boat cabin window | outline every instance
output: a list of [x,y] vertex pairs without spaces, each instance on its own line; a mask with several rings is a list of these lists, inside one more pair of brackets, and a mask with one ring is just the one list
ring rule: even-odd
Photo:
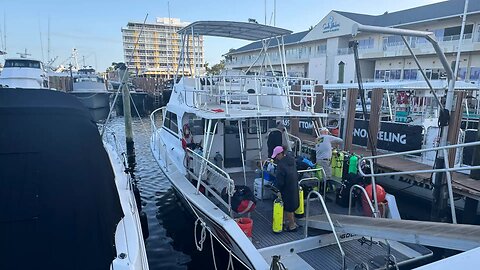
[[6,60],[5,65],[4,67],[9,68],[9,67],[26,68],[34,68],[41,69],[42,67],[41,63],[38,61],[32,60],[14,59],[16,60],[11,59],[10,60]]
[[[190,118],[188,121],[188,125],[193,136],[194,135],[204,135],[204,132],[206,121],[205,119],[197,118]],[[212,123],[211,130],[213,131],[214,126],[217,120],[213,120]],[[216,135],[218,132],[218,127],[217,130],[215,132]]]
[[[257,132],[257,121],[254,119],[250,119],[249,122],[248,129],[248,133],[251,134],[256,134]],[[267,132],[267,119],[261,119],[259,121],[261,129],[260,130],[261,133],[264,134]]]
[[178,127],[177,116],[176,114],[169,111],[167,111],[165,117],[164,124],[163,126],[171,131],[176,135],[178,135]]

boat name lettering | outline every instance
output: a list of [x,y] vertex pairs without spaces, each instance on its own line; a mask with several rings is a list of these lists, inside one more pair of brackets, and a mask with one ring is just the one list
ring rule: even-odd
[[[379,131],[377,135],[377,139],[382,141],[399,143],[404,145],[408,142],[406,140],[408,135],[404,134],[396,133],[391,132]],[[363,138],[367,138],[368,136],[367,130],[362,128],[355,128],[353,132],[354,136],[358,136]]]
[[341,234],[340,237],[340,239],[344,239],[354,237],[356,236],[356,234],[348,233],[344,233],[346,234]]

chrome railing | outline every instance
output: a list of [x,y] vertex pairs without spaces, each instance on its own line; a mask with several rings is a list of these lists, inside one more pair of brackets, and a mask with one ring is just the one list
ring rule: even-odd
[[[457,224],[456,217],[451,176],[451,172],[480,169],[480,165],[465,167],[456,167],[450,168],[448,157],[448,150],[452,149],[476,146],[480,146],[480,141],[475,142],[465,143],[438,147],[395,153],[366,157],[361,158],[358,163],[358,166],[360,174],[365,177],[370,177],[372,182],[372,189],[375,211],[378,212],[378,204],[376,193],[376,177],[419,174],[426,173],[446,173],[447,178],[447,182],[452,218],[452,222]],[[374,160],[389,157],[393,157],[405,155],[410,155],[420,153],[428,152],[430,151],[443,151],[444,157],[444,168],[420,170],[407,171],[393,172],[375,173],[374,168]],[[363,171],[361,165],[364,161],[369,163],[372,172],[368,174]]]
[[308,236],[308,222],[309,216],[310,198],[312,194],[315,194],[319,200],[322,206],[334,236],[342,257],[342,269],[346,269],[346,266],[345,253],[338,238],[335,228],[335,227],[332,221],[328,210],[324,201],[322,197],[319,193],[315,191],[310,191],[307,197],[307,202],[305,212],[304,236],[306,239]]
[[350,188],[349,195],[349,200],[348,215],[351,215],[351,209],[353,190],[356,188],[360,189],[365,197],[366,198],[373,216],[373,217],[377,217],[378,215],[378,214],[375,210],[371,202],[372,201],[367,198],[369,198],[368,194],[365,189],[365,188],[359,185],[355,184]]
[[[283,100],[287,109],[292,109],[291,102],[292,98],[298,98],[303,99],[308,98],[315,102],[317,93],[313,91],[315,80],[309,78],[295,77],[270,76],[248,75],[218,75],[216,76],[198,76],[194,78],[186,78],[183,82],[185,89],[184,96],[186,104],[197,109],[206,109],[207,105],[216,105],[225,104],[225,113],[229,113],[230,107],[234,104],[246,104],[253,105],[249,110],[255,109],[260,111],[260,107],[273,107],[282,105],[269,99],[287,98]],[[301,86],[301,90],[291,90],[293,84]],[[313,112],[313,105],[307,108]]]
[[[317,168],[315,168],[303,170],[299,170],[296,172],[301,173],[311,173],[315,174],[320,173],[322,174],[323,186],[323,196],[325,199],[326,193],[326,186],[328,181],[329,181],[326,176],[326,174],[323,168],[321,167]],[[314,176],[310,176],[312,177],[306,177],[301,180],[309,178],[309,180],[317,179],[320,183],[321,180],[318,177]]]
[[[200,194],[200,187],[202,186],[224,206],[228,209],[230,216],[233,217],[231,205],[231,198],[235,191],[235,185],[234,181],[229,174],[201,155],[188,147],[186,150],[187,158],[189,159],[185,165],[188,173],[193,179],[197,181],[196,192]],[[228,200],[226,203],[221,195],[223,188],[225,188],[228,196]]]

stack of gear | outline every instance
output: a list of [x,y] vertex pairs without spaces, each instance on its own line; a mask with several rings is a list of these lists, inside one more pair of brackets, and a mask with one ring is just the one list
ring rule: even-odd
[[[235,191],[231,198],[231,206],[233,211],[239,214],[245,214],[254,210],[256,205],[256,201],[253,193],[249,187],[242,185],[235,185]],[[221,193],[222,199],[226,202],[228,202],[228,195],[225,187]]]

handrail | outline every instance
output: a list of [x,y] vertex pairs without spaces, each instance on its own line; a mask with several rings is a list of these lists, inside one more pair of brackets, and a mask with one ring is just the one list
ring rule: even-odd
[[163,114],[163,113],[166,108],[165,106],[158,108],[153,111],[152,112],[150,115],[150,122],[152,130],[152,132],[156,131],[157,129],[155,122],[155,115],[158,111],[162,111],[162,116]]
[[[187,147],[186,150],[188,154],[194,156],[202,162],[202,165],[208,165],[199,171],[196,189],[197,194],[201,193],[200,192],[200,186],[203,181],[202,179],[205,172],[209,167],[213,168],[216,172],[220,174],[226,179],[228,200],[227,204],[224,203],[222,198],[215,192],[211,193],[223,204],[227,207],[230,215],[232,215],[231,201],[231,197],[232,197],[235,191],[235,185],[234,180],[230,178],[229,174],[223,170],[207,159],[195,152],[191,149]],[[208,187],[208,184],[204,184],[205,187]]]
[[368,194],[364,188],[362,186],[355,184],[350,188],[349,197],[349,202],[348,215],[351,215],[351,211],[352,193],[354,189],[354,188],[358,188],[363,192],[365,197],[366,197],[372,213],[373,217],[378,217],[378,213],[375,210],[371,202],[372,201],[367,198],[369,198]]
[[[317,168],[315,168],[303,170],[298,170],[297,173],[317,172],[321,171],[323,178],[323,184],[324,186],[323,191],[323,195],[324,199],[326,195],[326,191],[327,179],[326,174],[323,168],[321,167]],[[318,177],[314,177],[316,178],[319,180],[321,180],[317,178]]]
[[467,147],[476,146],[480,145],[480,141],[475,142],[471,142],[467,143],[450,145],[426,149],[415,150],[402,152],[385,154],[381,155],[373,156],[361,157],[358,163],[358,168],[361,175],[365,177],[380,176],[387,176],[407,174],[435,173],[444,172],[451,172],[480,169],[480,165],[474,166],[454,168],[433,169],[423,170],[410,171],[400,172],[393,172],[374,174],[376,173],[367,174],[363,171],[361,165],[362,161],[369,162],[375,159],[405,155],[407,155],[432,151],[452,149],[453,148],[460,148]]
[[[358,163],[358,166],[360,174],[365,177],[371,177],[372,183],[372,189],[375,211],[378,211],[375,180],[375,177],[399,175],[429,173],[446,173],[449,197],[452,219],[452,223],[457,223],[456,216],[453,194],[452,181],[450,173],[451,172],[480,169],[480,165],[467,167],[449,168],[448,153],[447,149],[461,148],[480,145],[480,141],[467,143],[456,144],[425,149],[415,150],[403,152],[386,154],[382,155],[366,157],[361,158]],[[444,157],[444,168],[410,171],[397,172],[377,173],[374,172],[374,164],[373,160],[388,157],[399,156],[403,155],[433,151],[437,151],[442,149]],[[361,165],[362,161],[369,162],[371,173],[367,174],[363,171]]]
[[310,198],[312,194],[315,194],[321,203],[322,206],[328,221],[331,228],[337,244],[339,248],[342,258],[342,269],[346,269],[346,266],[345,253],[342,248],[339,240],[334,226],[327,208],[324,201],[322,197],[319,193],[315,191],[310,191],[307,197],[307,201],[305,217],[304,233],[304,237],[307,238],[308,236],[308,222],[309,214]]
[[[298,141],[298,147],[296,152],[297,152],[300,153],[302,148],[302,142],[300,138],[290,133],[286,132],[287,136],[292,138]],[[298,153],[294,153],[296,154]]]

